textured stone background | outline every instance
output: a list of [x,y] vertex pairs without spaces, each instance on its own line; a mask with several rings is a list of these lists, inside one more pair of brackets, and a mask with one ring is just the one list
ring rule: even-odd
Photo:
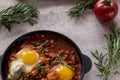
[[[91,54],[91,51],[93,51],[97,49],[103,51],[105,51],[101,48],[104,46],[105,40],[104,36],[102,35],[104,34],[108,32],[109,32],[109,26],[106,24],[100,23],[96,18],[92,10],[87,10],[85,13],[85,15],[78,18],[73,18],[68,16],[68,12],[67,11],[74,5],[76,1],[74,0],[38,0],[41,2],[38,2],[36,6],[37,6],[40,12],[40,15],[37,21],[39,23],[33,26],[32,26],[26,23],[18,24],[14,25],[12,28],[11,32],[9,32],[2,26],[0,26],[0,55],[2,55],[7,47],[8,47],[8,45],[18,37],[25,33],[37,30],[50,30],[59,32],[67,36],[73,40],[79,47],[81,49],[82,53],[90,57],[93,63],[96,61],[95,60]],[[13,0],[0,0],[0,10],[4,9],[10,6],[11,5],[17,4],[19,2],[27,2],[31,0],[17,0],[19,1]],[[100,80],[97,76],[96,78],[97,71],[94,65],[94,63],[93,66],[90,72],[89,72],[84,76],[84,80]],[[115,19],[116,22],[118,27],[120,28],[120,9],[119,7],[119,12],[116,18]],[[111,75],[110,80],[120,80],[120,75],[116,75],[118,76],[112,76]],[[120,0],[116,0],[119,6],[120,8]],[[34,1],[36,0],[32,0]]]

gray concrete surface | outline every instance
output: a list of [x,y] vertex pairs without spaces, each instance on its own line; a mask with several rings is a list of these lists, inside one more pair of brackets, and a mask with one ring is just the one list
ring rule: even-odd
[[[97,49],[103,51],[105,51],[101,48],[104,47],[105,39],[103,35],[104,34],[108,32],[110,27],[106,24],[100,23],[96,18],[92,10],[87,10],[84,15],[78,18],[75,18],[68,16],[68,12],[67,11],[74,5],[76,1],[74,0],[39,0],[39,1],[36,6],[37,6],[40,12],[40,15],[37,21],[39,23],[33,26],[32,26],[26,23],[18,24],[14,25],[11,30],[11,32],[9,32],[2,26],[0,26],[0,55],[2,55],[10,43],[16,39],[18,37],[25,33],[37,30],[50,30],[59,32],[67,36],[73,40],[79,47],[81,49],[82,53],[90,57],[92,61],[92,63],[94,63],[96,61],[91,54],[91,51],[93,51]],[[4,9],[10,6],[11,5],[17,4],[18,2],[27,2],[32,0],[1,0],[0,1],[0,10]],[[84,76],[84,80],[103,80],[96,77],[97,72],[98,74],[97,70],[93,64],[92,69]],[[120,0],[116,0],[119,6],[119,12],[115,20],[117,24],[118,28],[120,28]],[[120,75],[112,76],[114,75],[112,75],[109,80],[120,80]]]

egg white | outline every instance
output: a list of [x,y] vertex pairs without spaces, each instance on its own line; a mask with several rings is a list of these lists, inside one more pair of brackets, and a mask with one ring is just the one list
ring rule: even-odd
[[[11,61],[10,65],[10,69],[8,70],[10,70],[10,74],[14,75],[12,74],[14,74],[14,70],[16,69],[16,66],[21,66],[21,64],[24,68],[24,72],[27,73],[31,72],[34,67],[41,61],[37,52],[35,52],[37,56],[37,60],[34,64],[30,65],[28,65],[24,64],[20,58],[18,57],[16,58],[18,59],[16,59],[12,61]],[[25,51],[25,49],[23,49],[19,51],[16,55],[20,54],[20,52]]]

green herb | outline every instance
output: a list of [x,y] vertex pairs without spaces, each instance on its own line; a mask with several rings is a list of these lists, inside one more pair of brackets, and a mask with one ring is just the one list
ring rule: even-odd
[[20,74],[20,76],[19,80],[24,80],[24,76],[23,78],[24,74],[25,73],[21,70],[20,69],[17,73],[19,76]]
[[18,80],[24,80],[24,77],[20,77],[20,79]]
[[63,60],[61,56],[57,55],[55,59],[52,61],[51,66],[52,68],[58,60],[59,61],[60,61],[61,64],[63,64]]
[[45,54],[45,49],[43,49],[45,48],[41,49],[41,53],[44,54]]
[[79,1],[74,7],[69,10],[69,15],[74,16],[78,16],[83,15],[85,11],[87,8],[91,8],[92,9],[93,8],[95,4],[98,0],[79,0]]
[[105,80],[108,80],[110,75],[113,73],[119,72],[118,70],[118,66],[120,63],[120,30],[118,30],[116,29],[116,25],[113,23],[109,24],[111,25],[111,32],[113,33],[109,34],[105,34],[105,36],[107,40],[105,44],[106,48],[105,46],[106,53],[102,54],[104,53],[100,53],[96,50],[95,52],[92,52],[92,55],[97,59],[98,63],[95,63],[96,66],[99,72],[98,76],[99,76]]
[[20,76],[24,76],[24,72],[21,70],[20,70],[16,73],[19,74]]
[[67,64],[63,64],[70,69],[72,69],[74,72],[76,69],[71,67],[71,66]]
[[64,61],[61,56],[57,55],[55,59],[52,61],[51,66],[52,68],[54,66],[57,61],[61,61],[60,62],[61,65],[65,65],[67,67],[73,70],[75,70],[75,68],[73,68],[64,62]]
[[12,79],[13,76],[10,74],[8,74],[8,79]]
[[45,74],[45,66],[39,66],[37,70],[43,72],[41,73]]
[[46,47],[46,51],[48,51],[50,48],[51,47]]
[[11,28],[13,24],[17,23],[18,24],[24,21],[25,22],[27,22],[31,24],[32,25],[33,25],[38,22],[33,18],[37,18],[38,16],[39,11],[34,7],[33,6],[31,3],[20,3],[14,6],[10,6],[9,8],[5,9],[0,12],[0,24],[3,25],[10,31]]
[[35,41],[31,42],[32,45],[36,47],[36,46],[40,46],[41,45],[40,41]]
[[[20,70],[16,73],[20,76],[19,80],[23,80],[24,72],[21,70]],[[8,74],[8,79],[12,79],[14,76],[10,74]]]

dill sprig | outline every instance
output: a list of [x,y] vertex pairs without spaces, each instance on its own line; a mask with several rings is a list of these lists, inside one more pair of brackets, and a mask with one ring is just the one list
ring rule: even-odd
[[39,13],[40,12],[36,9],[38,8],[32,7],[34,6],[30,3],[18,3],[17,5],[8,7],[8,8],[1,11],[0,14],[0,24],[3,25],[10,31],[11,28],[13,24],[18,23],[16,24],[20,24],[22,22],[27,22],[31,24],[32,25],[33,25],[38,22],[33,18],[37,18]]
[[98,76],[104,79],[104,80],[108,80],[110,76],[110,75],[114,73],[114,74],[119,73],[118,69],[118,65],[120,65],[120,30],[118,29],[116,29],[116,25],[113,23],[109,24],[111,25],[111,32],[113,33],[109,34],[105,34],[105,36],[107,40],[105,44],[106,48],[105,46],[106,53],[105,54],[101,53],[96,50],[95,52],[92,52],[92,55],[97,59],[98,63],[95,63],[96,67],[97,68],[99,72]]
[[86,9],[88,8],[92,9],[93,8],[95,4],[98,0],[79,0],[77,4],[72,8],[69,10],[69,15],[75,17],[73,16],[78,16],[83,15]]

